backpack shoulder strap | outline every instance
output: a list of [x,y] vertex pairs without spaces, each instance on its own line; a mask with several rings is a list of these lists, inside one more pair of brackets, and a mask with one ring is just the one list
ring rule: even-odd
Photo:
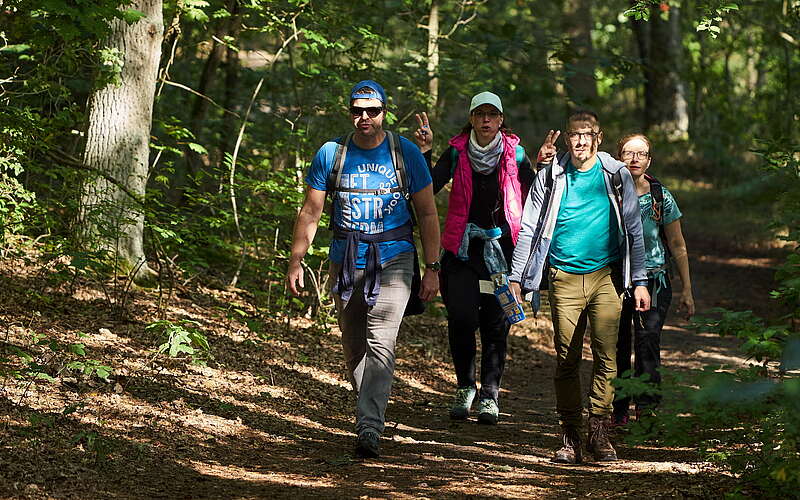
[[[545,167],[545,191],[543,195],[543,201],[541,209],[538,215],[537,227],[540,227],[539,231],[541,231],[543,227],[544,221],[550,201],[554,184],[553,177],[553,161]],[[531,189],[533,189],[532,185]]]
[[417,225],[416,217],[410,197],[410,188],[408,183],[408,179],[400,137],[389,131],[386,131],[390,144],[391,155],[397,178],[398,186],[406,202],[412,225]]
[[621,214],[623,209],[623,183],[622,179],[621,170],[618,170],[612,174],[611,178],[612,190],[615,197]]
[[524,161],[526,152],[525,151],[524,147],[518,144],[515,148],[515,160],[519,168],[520,164]]
[[623,185],[622,177],[620,169],[612,175],[612,183],[615,190],[621,193],[622,193]]
[[405,198],[409,199],[409,189],[406,169],[401,144],[398,136],[389,131],[386,131],[390,144],[390,149],[393,163],[397,176],[398,186],[403,192]]
[[664,200],[663,187],[662,183],[652,176],[645,173],[645,177],[649,183],[652,200],[653,218],[658,224],[661,224],[663,220],[663,210]]
[[448,146],[450,150],[451,156],[451,178],[453,178],[457,166],[458,160],[458,158],[459,154],[457,149],[453,146]]
[[336,139],[337,146],[335,151],[332,169],[329,173],[327,183],[328,193],[332,195],[336,191],[340,188],[341,174],[346,157],[347,149],[353,134],[352,132],[347,134]]
[[552,162],[546,166],[546,172],[545,187],[547,191],[551,191],[553,186],[553,176],[552,172],[553,168],[553,162]]

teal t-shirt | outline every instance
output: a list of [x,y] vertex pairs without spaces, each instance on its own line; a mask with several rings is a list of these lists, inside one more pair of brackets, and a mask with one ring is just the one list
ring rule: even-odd
[[[653,218],[652,196],[650,192],[638,197],[640,208],[642,221],[644,242],[646,259],[646,269],[651,270],[660,268],[665,264],[666,254],[664,247],[659,234],[659,225]],[[682,214],[671,193],[662,185],[663,197],[664,197],[662,210],[663,216],[663,224],[666,225],[680,218]]]
[[573,274],[585,274],[593,272],[619,259],[619,247],[618,224],[606,188],[602,166],[599,159],[592,168],[584,172],[579,171],[570,163],[566,170],[566,184],[562,197],[549,254],[549,262],[551,266]]

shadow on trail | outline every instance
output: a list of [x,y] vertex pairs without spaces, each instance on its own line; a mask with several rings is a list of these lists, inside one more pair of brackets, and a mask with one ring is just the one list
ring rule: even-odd
[[[398,341],[396,381],[388,411],[382,459],[363,461],[353,459],[354,393],[343,384],[344,365],[338,336],[312,328],[288,330],[278,318],[264,318],[264,334],[239,335],[234,321],[220,328],[218,315],[203,318],[215,358],[208,372],[186,369],[182,360],[163,360],[164,374],[131,377],[124,393],[114,397],[109,386],[68,396],[91,402],[86,410],[67,416],[0,401],[0,410],[8,416],[2,456],[8,472],[0,472],[0,495],[24,496],[18,488],[36,484],[52,496],[79,496],[89,498],[164,498],[187,497],[224,498],[349,498],[363,496],[451,498],[504,496],[511,497],[610,495],[647,491],[657,495],[676,496],[672,481],[685,485],[720,484],[729,478],[719,472],[687,473],[679,467],[699,461],[691,450],[617,445],[622,462],[616,464],[565,466],[549,463],[553,450],[560,446],[552,380],[555,363],[549,326],[525,324],[512,332],[500,401],[501,419],[498,426],[480,426],[473,419],[459,423],[450,422],[447,412],[455,388],[444,321],[440,318],[415,319],[404,325]],[[23,291],[33,283],[5,276],[3,282],[17,290],[6,315],[23,318],[26,308],[43,309],[38,325],[70,332],[83,328],[105,327],[110,321],[102,303],[77,300],[61,293],[31,303]],[[700,348],[713,355],[733,355],[734,345],[682,331],[670,333],[665,348],[671,369],[690,370],[680,359],[695,355]],[[115,334],[132,342],[125,350],[112,343],[94,348],[92,356],[136,362],[153,347],[154,337],[144,330],[145,321],[137,320],[112,328]],[[197,302],[206,311],[227,306],[216,298],[191,297],[192,304],[178,303],[185,311]],[[589,388],[591,357],[585,352],[581,370],[583,392]],[[92,432],[108,447],[107,453],[87,441]],[[58,453],[38,454],[45,439]],[[623,478],[629,491],[611,486]],[[699,269],[700,284],[710,271]],[[58,396],[66,399],[62,389],[52,389]]]

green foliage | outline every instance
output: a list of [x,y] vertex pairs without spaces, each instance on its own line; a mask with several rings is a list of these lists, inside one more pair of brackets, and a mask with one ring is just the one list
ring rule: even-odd
[[96,463],[101,463],[105,462],[110,454],[114,449],[114,445],[112,441],[103,437],[96,431],[82,431],[73,436],[71,443],[73,446],[80,445],[84,447],[89,452],[93,454]]
[[[740,6],[727,0],[705,0],[698,3],[699,9],[702,13],[696,28],[697,32],[708,32],[712,38],[716,38],[721,31],[720,23],[723,21],[723,17],[733,11],[738,11]],[[661,0],[635,0],[630,8],[626,10],[623,14],[635,20],[639,20],[648,21],[653,12],[651,8],[656,7],[660,13],[666,13],[670,11],[671,6],[680,7],[680,2]]]
[[164,342],[158,346],[157,352],[173,358],[186,354],[190,356],[193,364],[205,364],[211,357],[210,346],[206,337],[199,328],[199,323],[189,320],[181,320],[174,322],[167,320],[161,320],[148,324],[146,330],[158,332]]
[[[88,379],[96,378],[105,382],[109,382],[109,377],[113,376],[113,369],[97,360],[86,359],[86,346],[82,343],[65,343],[36,332],[30,332],[28,344],[24,346],[9,344],[4,345],[4,353],[0,350],[0,377],[30,382],[35,381],[54,381],[57,377],[69,372],[76,372]],[[86,334],[79,335],[87,338]]]
[[36,116],[31,110],[26,108],[15,112],[0,109],[0,222],[4,231],[0,236],[4,245],[10,236],[25,233],[25,224],[35,213],[36,207],[35,194],[26,188],[20,181],[20,177],[23,173],[24,169],[22,162],[27,150],[32,144],[37,129]]
[[[800,294],[800,247],[795,245],[776,275],[780,287],[772,295],[792,306],[793,310],[783,323],[771,325],[750,311],[731,311],[718,308],[711,311],[714,318],[695,318],[694,327],[698,332],[737,337],[741,341],[740,348],[743,354],[759,363],[744,368],[708,367],[701,373],[682,379],[666,376],[664,384],[669,410],[661,410],[658,416],[644,418],[633,427],[629,438],[634,442],[657,438],[666,443],[692,446],[699,442],[698,451],[707,459],[720,463],[745,480],[740,494],[786,498],[794,495],[800,485],[800,392],[800,313],[797,300]],[[776,221],[794,220],[798,216],[795,201],[800,191],[800,177],[796,172],[795,147],[774,145],[759,152],[767,161],[766,168],[784,176],[781,188],[785,191],[776,216]],[[633,380],[619,382],[624,394],[632,394],[647,388]],[[792,230],[793,239],[798,234]]]
[[123,59],[123,55],[118,48],[113,48],[103,47],[98,52],[100,62],[98,74],[96,82],[97,87],[101,88],[107,85],[118,86],[122,82],[121,78],[122,68],[124,63]]
[[733,11],[739,11],[739,5],[727,1],[713,0],[705,3],[702,7],[703,11],[703,15],[696,28],[698,32],[707,30],[712,38],[716,38],[721,31],[720,23],[723,21],[723,16]]

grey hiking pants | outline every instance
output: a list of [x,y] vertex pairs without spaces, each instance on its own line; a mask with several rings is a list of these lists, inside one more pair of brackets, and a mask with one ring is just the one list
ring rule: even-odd
[[[364,279],[364,269],[356,269],[354,280],[354,291],[349,301],[345,304],[339,295],[334,294],[345,359],[351,384],[357,393],[356,434],[370,427],[380,433],[384,431],[385,413],[391,390],[395,365],[395,345],[398,332],[411,291],[413,252],[399,254],[382,265],[380,292],[376,305],[370,308],[366,304],[363,293]],[[340,265],[332,263],[330,268],[331,282],[335,282]]]

